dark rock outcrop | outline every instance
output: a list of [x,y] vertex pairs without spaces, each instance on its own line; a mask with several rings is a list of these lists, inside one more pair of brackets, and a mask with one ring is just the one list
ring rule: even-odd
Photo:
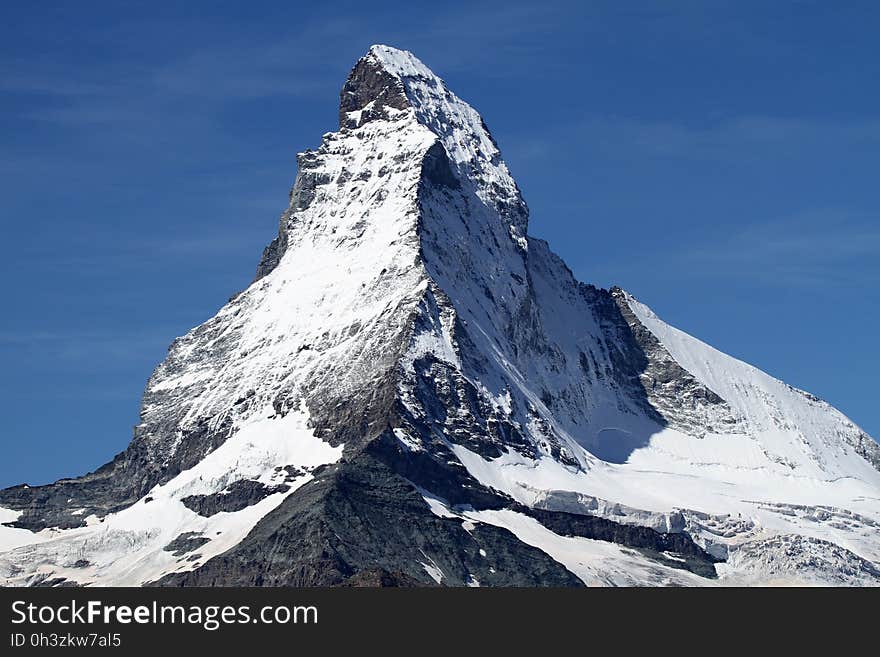
[[581,586],[580,580],[544,553],[525,544],[506,530],[482,524],[466,530],[460,519],[435,517],[413,486],[371,455],[363,452],[354,459],[316,471],[316,479],[290,495],[279,507],[264,518],[239,545],[192,572],[168,575],[155,584],[178,586],[330,586],[359,583],[378,569],[397,574],[398,580],[425,585],[437,584],[428,571],[439,573],[441,585],[464,586],[476,582],[492,586]]
[[208,495],[194,495],[185,497],[180,500],[186,507],[202,516],[209,517],[221,512],[235,512],[246,508],[275,493],[283,492],[289,489],[287,484],[267,485],[260,482],[251,480],[238,480],[221,492]]

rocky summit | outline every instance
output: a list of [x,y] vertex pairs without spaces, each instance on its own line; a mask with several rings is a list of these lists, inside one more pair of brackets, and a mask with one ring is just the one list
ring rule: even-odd
[[298,174],[277,233],[261,257],[255,279],[211,318],[174,342],[148,382],[134,435],[127,449],[91,474],[42,486],[22,485],[0,491],[0,582],[6,585],[560,586],[607,585],[880,584],[880,447],[849,419],[826,403],[672,328],[622,288],[602,289],[579,282],[546,243],[528,235],[528,208],[481,116],[411,53],[378,44],[356,63],[341,91],[338,130],[298,157]]

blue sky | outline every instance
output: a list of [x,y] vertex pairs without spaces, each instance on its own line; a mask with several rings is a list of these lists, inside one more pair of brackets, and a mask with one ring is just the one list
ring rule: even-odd
[[582,281],[626,287],[672,324],[838,406],[874,436],[880,436],[877,323],[880,318],[880,92],[879,13],[874,2],[650,2],[434,3],[271,3],[243,2],[16,3],[5,6],[0,24],[0,280],[3,286],[0,338],[1,485],[44,482],[93,470],[128,444],[145,381],[173,338],[203,321],[249,282],[263,247],[273,236],[295,174],[295,152],[318,145],[322,133],[335,129],[339,89],[355,60],[375,41],[412,50],[485,116],[532,210],[531,234],[547,239]]

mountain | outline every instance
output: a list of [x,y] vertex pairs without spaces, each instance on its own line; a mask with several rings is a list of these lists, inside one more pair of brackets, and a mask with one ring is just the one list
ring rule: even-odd
[[627,292],[579,283],[546,243],[527,235],[528,209],[481,116],[409,52],[374,45],[356,64],[342,88],[338,130],[298,157],[298,174],[276,236],[263,253],[254,281],[206,322],[175,341],[147,384],[138,424],[128,448],[94,473],[44,486],[19,486],[0,491],[0,581],[7,585],[377,585],[528,586],[559,585],[880,584],[880,445],[828,404],[716,350],[667,324]]

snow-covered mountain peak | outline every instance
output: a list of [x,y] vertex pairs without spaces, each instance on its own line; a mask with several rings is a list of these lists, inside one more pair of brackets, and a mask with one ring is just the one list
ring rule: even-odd
[[355,64],[340,93],[340,128],[297,157],[299,168],[277,236],[265,250],[253,282],[209,319],[174,341],[147,384],[135,437],[125,451],[92,474],[43,486],[20,486],[0,491],[0,584],[79,584],[314,585],[374,582],[465,585],[690,584],[770,582],[880,584],[880,446],[834,408],[676,330],[620,288],[605,290],[579,282],[546,242],[526,235],[528,210],[481,116],[411,53],[376,44]]
[[341,92],[340,126],[354,127],[376,118],[387,118],[399,111],[411,111],[419,123],[438,136],[459,179],[474,185],[480,198],[498,211],[518,237],[524,237],[527,229],[528,211],[515,182],[501,156],[500,150],[479,113],[472,107],[449,90],[445,82],[410,52],[385,45],[374,45],[356,64]]
[[366,57],[372,58],[392,74],[401,79],[408,78],[439,79],[434,73],[411,52],[383,44],[374,44],[369,49]]

